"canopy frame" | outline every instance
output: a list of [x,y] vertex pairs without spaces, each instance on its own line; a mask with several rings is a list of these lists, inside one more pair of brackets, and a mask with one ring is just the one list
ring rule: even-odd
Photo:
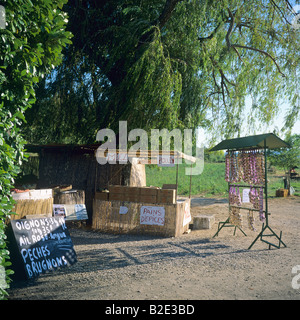
[[[265,162],[265,182],[264,186],[265,202],[265,221],[262,225],[262,229],[255,239],[248,248],[249,251],[259,238],[263,242],[269,245],[269,250],[271,246],[280,249],[282,244],[282,246],[286,247],[286,245],[282,240],[282,230],[279,236],[273,231],[269,225],[269,221],[268,217],[270,214],[268,210],[268,204],[267,161],[267,149],[272,149],[286,147],[290,147],[290,145],[276,136],[272,133],[268,133],[270,134],[265,134],[246,137],[226,140],[224,140],[210,150],[210,151],[214,151],[227,149],[228,153],[230,151],[252,150],[263,149]],[[234,225],[230,225],[229,217],[225,222],[219,222],[218,229],[216,233],[213,237],[217,236],[223,227],[231,227]],[[278,240],[278,244],[276,244],[266,240],[265,237],[274,237]],[[228,194],[230,186],[237,186],[238,184],[228,182]],[[246,235],[241,228],[235,226],[234,234],[235,236],[236,228],[239,228],[246,237]],[[240,207],[238,206],[240,209],[251,210],[255,209]],[[231,206],[229,202],[229,209],[236,206]]]
[[[190,162],[190,168],[191,172],[190,176],[189,195],[189,199],[191,199],[192,174],[192,167],[195,162],[196,164],[197,158],[186,154],[180,151],[174,150],[140,150],[142,149],[132,151],[124,149],[117,149],[112,152],[118,154],[126,153],[128,158],[136,158],[142,164],[154,164],[160,155],[174,156],[174,162],[176,159],[176,200],[178,200],[178,191],[179,169],[179,159],[184,159]],[[103,158],[107,157],[109,150],[107,150],[100,156]],[[94,152],[96,157],[98,157],[96,148]]]

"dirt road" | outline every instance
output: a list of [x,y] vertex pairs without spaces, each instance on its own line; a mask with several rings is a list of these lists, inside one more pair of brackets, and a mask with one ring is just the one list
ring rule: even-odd
[[[247,226],[246,212],[243,217],[243,226],[247,236],[238,231],[234,237],[232,228],[224,228],[217,238],[212,238],[216,231],[218,221],[223,221],[229,216],[226,200],[192,199],[192,214],[206,213],[215,214],[216,222],[210,230],[197,230],[177,238],[162,238],[138,235],[113,235],[75,228],[70,228],[70,232],[78,260],[76,264],[68,268],[40,276],[34,283],[13,283],[9,293],[9,299],[42,299],[61,300],[68,299],[83,300],[104,299],[140,300],[191,299],[195,300],[220,299],[260,299],[300,300],[300,275],[300,241],[300,197],[276,198],[268,200],[271,214],[269,219],[271,228],[277,233],[282,232],[282,239],[288,248],[268,250],[268,246],[259,240],[251,250],[246,250],[259,232],[250,231]],[[262,227],[257,215],[255,224],[258,230]],[[299,266],[299,273],[291,273],[294,266]]]

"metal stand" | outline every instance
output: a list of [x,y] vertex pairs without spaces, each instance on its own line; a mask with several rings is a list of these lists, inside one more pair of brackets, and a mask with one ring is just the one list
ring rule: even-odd
[[233,235],[237,234],[236,233],[236,229],[238,229],[245,235],[243,236],[247,236],[245,232],[238,226],[231,224],[230,223],[230,219],[229,216],[225,222],[219,222],[218,225],[218,229],[216,233],[213,237],[213,238],[216,237],[223,227],[233,227],[235,228],[234,231]]
[[[236,229],[238,229],[245,235],[243,236],[247,236],[245,232],[238,226],[234,225],[230,223],[230,217],[228,217],[226,221],[218,223],[218,229],[216,233],[213,237],[213,238],[217,236],[223,227],[234,227],[234,230],[233,235],[237,234],[236,233]],[[229,195],[230,184],[229,182],[228,185],[228,193]],[[229,204],[229,211],[231,206]],[[228,196],[228,200],[229,202],[229,198]],[[235,207],[237,207],[236,205]]]
[[[268,211],[268,200],[267,179],[267,154],[266,152],[267,148],[266,143],[266,139],[264,139],[264,147],[265,167],[265,189],[264,187],[265,195],[265,222],[262,226],[262,230],[249,247],[248,249],[252,249],[251,248],[259,238],[262,242],[268,243],[267,244],[269,245],[269,249],[271,249],[271,245],[272,246],[279,249],[281,244],[285,247],[286,247],[285,243],[281,240],[282,235],[282,231],[280,231],[280,236],[279,236],[270,228],[269,223],[268,217],[270,214]],[[278,245],[270,242],[264,239],[263,237],[273,237],[277,238],[278,241],[279,239]],[[268,229],[271,233],[265,233]]]
[[[286,247],[285,243],[281,240],[282,235],[282,231],[280,231],[280,236],[278,237],[276,233],[270,228],[270,226],[264,224],[263,223],[261,232],[259,234],[249,247],[248,250],[253,246],[255,242],[259,239],[263,242],[269,245],[269,249],[271,249],[271,245],[272,246],[279,249],[281,247],[281,243],[284,247]],[[263,237],[272,237],[273,236],[275,237],[279,240],[278,245],[265,240]],[[268,228],[270,230],[271,234],[265,234],[265,232]]]
[[[262,226],[262,230],[251,244],[248,249],[251,249],[258,239],[265,243],[269,245],[270,250],[272,246],[279,249],[281,246],[286,247],[285,243],[282,240],[282,230],[279,236],[270,228],[269,223],[268,217],[270,214],[268,211],[268,201],[267,178],[267,154],[266,152],[267,148],[266,143],[266,139],[264,139],[264,145],[265,171],[265,182],[264,186],[265,200],[265,221]],[[234,236],[237,228],[246,236],[243,230],[238,226],[230,224],[229,216],[225,222],[219,222],[217,231],[213,238],[217,236],[223,227],[235,227],[234,232]],[[271,243],[265,239],[267,237],[274,237],[278,240],[278,244]],[[259,211],[257,210],[243,207],[233,206],[231,207],[237,207],[241,209]],[[261,186],[252,186],[255,187],[263,187]],[[230,185],[228,183],[228,191]],[[230,210],[231,205],[229,205]]]

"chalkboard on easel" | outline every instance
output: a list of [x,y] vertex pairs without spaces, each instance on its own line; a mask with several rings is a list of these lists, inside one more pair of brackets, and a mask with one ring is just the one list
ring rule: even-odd
[[71,238],[63,217],[48,217],[46,218],[11,220],[8,234],[9,248],[11,255],[12,268],[16,274],[16,278],[23,278],[30,279],[37,278],[40,274],[44,273],[68,266],[73,265],[77,260],[76,254],[74,250]]

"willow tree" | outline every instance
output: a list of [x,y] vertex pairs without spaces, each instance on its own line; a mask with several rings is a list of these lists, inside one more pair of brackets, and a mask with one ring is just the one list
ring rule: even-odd
[[[29,124],[27,132],[31,134],[32,141],[94,141],[97,129],[106,128],[117,129],[119,120],[128,120],[128,129],[141,128],[148,130],[152,128],[195,128],[199,126],[210,129],[219,136],[230,137],[239,135],[244,119],[250,127],[256,120],[268,124],[278,112],[282,101],[290,104],[291,108],[286,117],[286,128],[291,128],[299,113],[299,34],[296,8],[289,0],[255,0],[251,1],[229,0],[165,0],[143,1],[116,0],[110,1],[70,0],[65,7],[70,17],[69,30],[74,34],[73,45],[67,48],[63,63],[44,84],[37,103],[28,116]],[[245,120],[245,97],[252,97],[252,108],[249,118]]]

